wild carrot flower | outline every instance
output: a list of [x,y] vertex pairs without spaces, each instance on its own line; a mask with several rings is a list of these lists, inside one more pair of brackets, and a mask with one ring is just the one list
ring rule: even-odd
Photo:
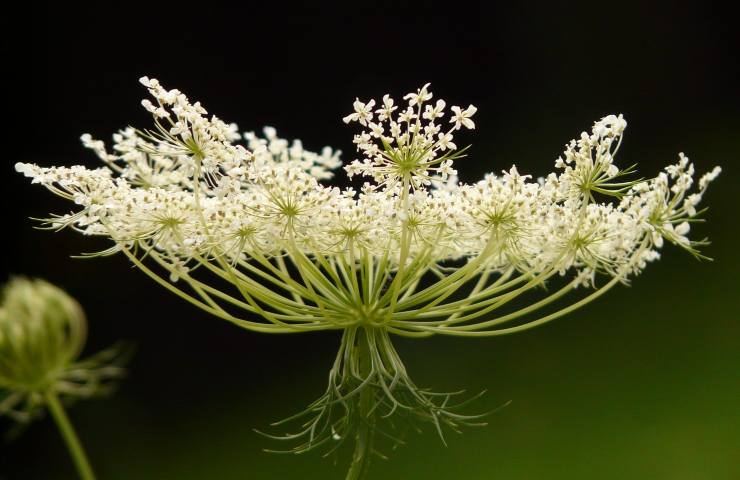
[[[223,123],[177,90],[166,90],[156,79],[141,79],[155,100],[143,105],[154,117],[155,131],[126,129],[114,135],[112,151],[86,134],[82,142],[104,162],[103,168],[16,166],[17,170],[78,206],[74,212],[46,219],[48,228],[70,227],[85,234],[108,237],[113,245],[102,254],[122,253],[156,282],[203,310],[249,330],[276,334],[338,329],[344,333],[325,394],[302,413],[310,417],[301,432],[281,438],[301,441],[292,451],[301,452],[322,446],[332,451],[349,438],[357,444],[348,478],[357,478],[366,467],[374,433],[382,422],[404,415],[433,423],[437,429],[479,423],[478,417],[459,414],[449,394],[436,394],[415,386],[393,346],[391,336],[424,337],[437,334],[471,337],[503,335],[522,331],[566,315],[640,273],[652,260],[656,260],[665,239],[699,256],[699,242],[688,240],[689,224],[697,219],[699,202],[720,168],[701,178],[698,189],[692,189],[694,170],[685,155],[652,180],[626,179],[635,167],[620,169],[614,161],[627,123],[621,115],[607,115],[570,143],[555,164],[557,171],[535,181],[514,166],[471,184],[458,183],[453,162],[465,155],[456,137],[464,129],[474,129],[475,106],[447,108],[445,100],[434,101],[428,84],[404,97],[405,104],[385,95],[381,101],[357,99],[344,121],[362,127],[353,139],[360,156],[345,167],[348,175],[367,177],[360,191],[323,184],[339,165],[338,153],[327,147],[319,154],[306,151],[299,141],[279,140],[274,129],[266,127],[263,139],[252,132],[243,135],[247,147],[239,145],[236,125]],[[527,305],[515,302],[526,294],[536,297]],[[540,288],[553,282],[558,288]]]
[[62,433],[82,478],[91,479],[93,474],[80,443],[61,404],[110,392],[114,380],[120,378],[124,372],[120,365],[119,349],[112,348],[81,360],[78,358],[86,341],[87,325],[84,314],[79,304],[62,290],[40,279],[15,278],[4,287],[0,307],[0,413],[25,424],[46,409],[50,411]]

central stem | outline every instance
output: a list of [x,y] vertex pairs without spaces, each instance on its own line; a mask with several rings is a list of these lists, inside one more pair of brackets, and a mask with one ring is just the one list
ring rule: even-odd
[[[371,412],[374,398],[374,387],[369,385],[360,391],[356,414],[358,425],[355,435],[355,447],[351,464],[345,480],[359,480],[363,478],[369,469],[374,433],[374,423]],[[357,369],[362,378],[366,378],[372,372],[372,362],[368,337],[373,333],[365,327],[358,327],[356,337],[356,347],[355,352]]]
[[96,480],[91,466],[80,441],[60,401],[55,393],[51,391],[47,391],[44,395],[45,400],[50,412],[56,423],[68,448],[70,454],[78,471],[79,475],[82,480]]

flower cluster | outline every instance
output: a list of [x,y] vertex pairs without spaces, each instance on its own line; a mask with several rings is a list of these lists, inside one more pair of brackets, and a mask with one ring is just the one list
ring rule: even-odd
[[[431,185],[435,175],[443,182],[457,173],[452,167],[453,159],[462,157],[462,152],[454,153],[458,148],[453,142],[453,132],[463,127],[474,129],[475,125],[471,118],[478,109],[471,105],[464,110],[457,106],[450,107],[453,112],[448,122],[454,125],[443,130],[446,102],[440,99],[433,106],[428,102],[434,97],[427,83],[415,93],[410,93],[403,97],[407,102],[406,108],[394,115],[398,107],[388,93],[384,95],[381,108],[372,112],[376,100],[364,103],[357,99],[354,103],[354,112],[343,119],[345,123],[357,122],[368,128],[354,137],[354,142],[365,157],[362,161],[356,160],[346,167],[349,177],[359,174],[371,177],[379,184],[391,189],[399,183],[417,190]],[[375,113],[378,121],[373,122]]]
[[576,198],[580,195],[587,195],[592,202],[596,193],[613,196],[619,196],[639,181],[614,182],[614,180],[632,173],[635,166],[620,170],[613,162],[621,142],[626,123],[622,116],[609,115],[594,124],[590,135],[583,131],[578,140],[572,140],[566,147],[564,157],[559,157],[555,164],[556,168],[564,170],[559,178],[559,182],[562,187],[571,190],[571,196]]
[[[696,252],[699,244],[685,237],[700,200],[719,168],[701,179],[698,191],[691,193],[694,168],[685,156],[652,180],[623,180],[634,168],[620,170],[614,161],[627,122],[620,116],[606,116],[568,145],[554,166],[561,171],[535,181],[514,167],[473,184],[449,183],[453,159],[460,157],[452,135],[463,127],[474,128],[475,107],[455,107],[445,123],[445,101],[433,103],[429,84],[405,96],[406,106],[401,110],[388,94],[381,103],[356,101],[345,122],[357,122],[367,129],[354,138],[365,159],[347,165],[347,173],[367,175],[373,179],[358,191],[322,185],[340,164],[339,153],[326,147],[321,154],[306,151],[299,140],[290,144],[268,126],[262,138],[245,132],[246,146],[237,145],[237,126],[206,115],[205,109],[177,90],[166,90],[156,79],[142,79],[157,103],[142,102],[154,118],[156,131],[124,130],[114,135],[113,153],[108,153],[103,143],[83,134],[82,141],[106,163],[102,168],[17,166],[17,170],[79,206],[75,212],[47,219],[50,228],[72,227],[88,235],[106,236],[115,242],[107,253],[122,251],[136,261],[138,255],[153,259],[175,279],[185,279],[197,304],[234,320],[189,272],[204,264],[238,287],[241,298],[226,302],[267,318],[267,324],[247,320],[242,324],[264,330],[334,328],[355,320],[358,307],[370,308],[390,327],[406,332],[452,333],[453,328],[411,324],[406,320],[422,301],[413,290],[429,274],[441,276],[440,285],[462,287],[448,278],[469,280],[484,273],[486,279],[513,277],[496,288],[482,288],[463,308],[487,308],[517,278],[526,285],[540,284],[552,275],[574,272],[575,286],[593,281],[597,272],[624,281],[657,256],[664,239]],[[437,301],[422,314],[443,317],[452,309]],[[462,259],[465,265],[454,275],[444,275],[443,263]],[[300,270],[300,281],[288,274],[287,260]],[[363,287],[363,274],[375,281]],[[274,290],[262,284],[267,277]],[[618,203],[603,201],[616,196]]]
[[[70,227],[85,234],[108,237],[113,245],[103,253],[120,252],[156,282],[207,312],[248,329],[263,332],[293,332],[335,329],[345,334],[327,395],[309,409],[316,417],[304,434],[310,437],[305,447],[353,434],[345,422],[357,410],[410,411],[437,424],[460,425],[470,421],[446,408],[449,399],[416,389],[389,343],[389,333],[421,338],[428,335],[493,336],[522,331],[564,316],[642,271],[648,262],[657,259],[664,239],[700,256],[697,248],[704,242],[688,240],[689,224],[702,212],[696,208],[719,168],[701,178],[692,192],[694,167],[683,154],[654,179],[626,179],[635,167],[620,169],[614,161],[627,123],[621,116],[607,115],[570,143],[555,164],[557,171],[535,181],[514,166],[469,185],[457,182],[453,162],[465,155],[454,137],[462,128],[473,129],[474,106],[452,108],[448,116],[444,100],[433,102],[429,84],[405,96],[402,108],[387,94],[380,103],[356,101],[345,122],[357,122],[365,129],[353,139],[363,158],[346,165],[347,174],[369,177],[360,190],[324,185],[340,164],[339,153],[327,147],[319,154],[306,151],[299,140],[290,144],[268,126],[262,139],[250,132],[243,135],[247,145],[239,145],[236,126],[207,115],[200,103],[191,104],[180,91],[164,89],[155,79],[141,79],[157,103],[142,102],[154,118],[155,131],[124,130],[114,135],[113,154],[87,134],[81,138],[106,164],[99,169],[18,164],[15,169],[77,206],[76,212],[47,218],[49,228]],[[541,297],[521,309],[511,307],[527,292]],[[571,293],[578,296],[564,308],[557,301]],[[335,419],[340,403],[347,412]],[[562,285],[553,289],[539,288],[548,283]],[[369,396],[354,395],[369,389]]]

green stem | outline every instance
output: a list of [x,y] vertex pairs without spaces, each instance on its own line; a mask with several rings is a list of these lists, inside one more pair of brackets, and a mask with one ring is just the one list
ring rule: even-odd
[[[346,480],[359,480],[365,477],[369,468],[373,446],[374,429],[371,412],[374,393],[373,386],[367,386],[360,392],[358,401],[357,420],[358,424],[355,436],[355,448]],[[373,334],[366,327],[359,327],[357,334],[357,357],[358,369],[364,377],[371,374],[372,366],[372,361],[369,349],[369,340],[368,336]]]
[[77,469],[81,480],[96,480],[91,466],[80,441],[63,407],[56,394],[51,391],[47,391],[44,396],[47,405],[64,440]]

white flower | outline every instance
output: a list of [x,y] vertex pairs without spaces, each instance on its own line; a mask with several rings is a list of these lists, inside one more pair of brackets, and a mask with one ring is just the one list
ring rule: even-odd
[[426,83],[422,88],[418,89],[416,93],[409,93],[403,97],[404,100],[408,100],[408,104],[412,107],[416,105],[420,105],[431,99],[433,94],[427,90],[431,83]]
[[716,179],[722,170],[719,166],[715,166],[712,171],[707,173],[700,178],[699,185],[700,190],[705,190],[712,181]]
[[371,131],[371,135],[376,138],[378,138],[382,136],[384,132],[384,128],[382,124],[378,124],[370,122],[368,125]]
[[372,120],[373,116],[372,109],[375,104],[375,100],[371,100],[366,103],[361,102],[357,98],[353,104],[353,106],[355,111],[351,114],[344,117],[343,119],[344,123],[348,123],[352,121],[356,121],[363,125],[367,125],[368,121]]
[[598,136],[603,137],[608,136],[617,137],[622,135],[627,125],[627,123],[621,114],[619,115],[609,115],[603,118],[599,121],[595,122],[593,129],[593,133]]
[[449,149],[452,150],[457,150],[456,144],[452,143],[453,136],[449,133],[439,133],[438,138],[438,142],[439,148],[442,152]]
[[415,111],[410,105],[407,109],[402,112],[399,116],[399,121],[404,123],[411,124],[414,120],[418,118],[418,116]]
[[385,94],[382,99],[383,103],[383,107],[375,111],[378,115],[379,121],[384,121],[390,118],[395,110],[397,110],[398,107],[394,105],[394,100],[388,95],[390,94]]
[[452,106],[451,109],[454,113],[454,114],[450,120],[450,122],[455,124],[455,128],[460,128],[461,125],[469,129],[475,129],[475,124],[470,118],[476,113],[477,109],[474,105],[470,105],[464,110],[462,110],[461,107],[456,106]]
[[430,104],[425,106],[425,110],[422,116],[425,119],[432,121],[443,116],[444,114],[444,109],[446,104],[444,100],[439,99],[433,108]]

